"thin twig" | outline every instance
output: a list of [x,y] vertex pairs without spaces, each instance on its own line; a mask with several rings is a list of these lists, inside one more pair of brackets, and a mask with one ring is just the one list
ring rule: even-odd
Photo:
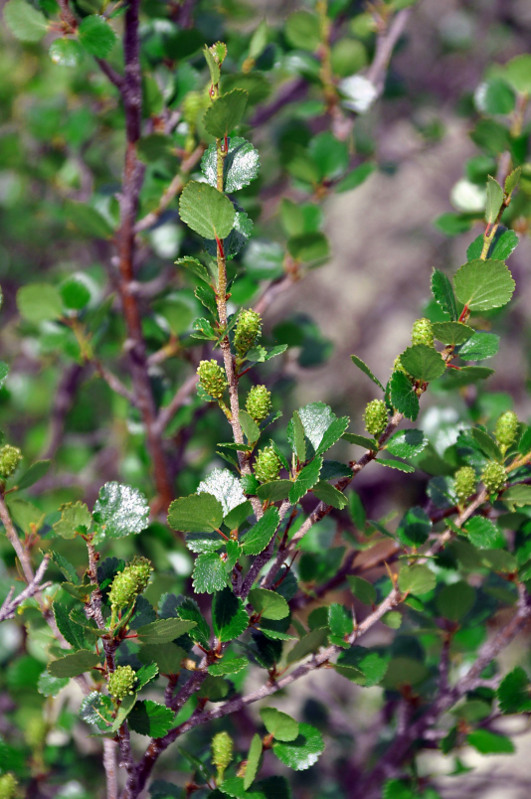
[[14,617],[17,609],[25,600],[34,596],[50,585],[50,583],[41,583],[50,559],[50,555],[45,555],[38,568],[33,578],[28,584],[17,596],[13,598],[14,587],[11,588],[0,609],[0,622]]
[[413,9],[407,8],[398,12],[394,17],[389,27],[377,36],[375,55],[369,68],[367,71],[366,76],[375,87],[379,97],[383,91],[386,76],[390,60],[394,49],[405,28]]
[[164,431],[174,416],[178,409],[187,403],[197,384],[198,380],[197,374],[193,374],[182,384],[168,405],[162,408],[159,413],[155,423],[155,430],[158,435],[162,435]]
[[0,495],[0,519],[4,526],[6,534],[17,556],[27,583],[29,584],[33,582],[35,576],[32,568],[30,555],[19,538],[12,520],[3,495]]

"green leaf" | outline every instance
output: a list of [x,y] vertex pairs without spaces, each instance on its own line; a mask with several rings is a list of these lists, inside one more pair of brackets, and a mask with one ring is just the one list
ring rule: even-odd
[[365,374],[384,392],[384,388],[382,384],[367,365],[362,359],[355,355],[351,355],[351,359],[354,364]]
[[68,199],[64,203],[64,210],[66,218],[83,234],[91,238],[99,238],[106,239],[111,237],[114,231],[105,218],[95,209],[88,205]]
[[221,240],[228,236],[234,226],[235,218],[235,210],[230,200],[215,188],[205,183],[191,181],[186,185],[181,194],[179,205],[179,211],[182,221],[186,224],[195,232],[207,239],[217,239]]
[[63,538],[70,539],[75,537],[76,533],[88,533],[92,524],[92,516],[87,506],[81,502],[67,504],[61,507],[61,518],[53,525],[53,529],[56,534]]
[[294,411],[287,433],[289,442],[291,443],[293,451],[300,462],[304,462],[306,459],[306,447],[304,427],[298,412]]
[[[510,196],[518,184],[522,173],[522,168],[519,166],[510,172],[505,181],[504,187],[506,195]],[[509,234],[514,245],[511,250],[511,252],[518,246],[519,240],[517,234],[511,230],[509,231],[505,231],[500,238],[501,238],[507,234]],[[501,255],[498,255],[499,259],[503,259]]]
[[406,458],[415,456],[421,453],[429,443],[423,431],[415,429],[407,429],[409,430],[400,431],[394,434],[387,443],[386,448],[389,453],[401,458]]
[[518,445],[518,449],[519,453],[523,455],[527,455],[531,450],[531,426],[521,425],[521,434],[519,438]]
[[286,742],[295,741],[299,734],[299,723],[287,714],[274,708],[262,708],[259,712],[268,733],[274,737],[277,741]]
[[212,52],[206,44],[203,49],[203,54],[206,61],[209,69],[211,81],[213,85],[218,85],[220,78],[220,67]]
[[376,651],[355,645],[348,650],[341,653],[338,658],[336,665],[336,671],[351,680],[365,687],[371,687],[380,683],[384,678],[388,670],[390,658],[389,654],[384,655]]
[[[383,787],[382,799],[416,799],[420,796],[417,792],[412,790],[403,780],[393,779],[387,781]],[[423,799],[432,799],[424,793],[422,795]]]
[[249,622],[249,618],[244,606],[242,600],[235,596],[230,588],[227,587],[217,592],[213,598],[212,607],[212,623],[215,635],[223,642],[231,641],[243,633],[248,626]]
[[83,47],[89,54],[99,58],[105,58],[109,55],[117,40],[117,36],[104,17],[99,15],[91,15],[84,18],[80,24],[78,30],[79,40]]
[[248,413],[244,410],[240,410],[239,418],[242,430],[248,441],[254,444],[258,439],[260,435],[260,428]]
[[505,545],[505,539],[501,531],[493,521],[481,516],[474,516],[465,523],[464,527],[472,544],[480,549],[489,549]]
[[354,596],[362,602],[363,604],[372,605],[376,602],[377,595],[376,590],[373,584],[363,578],[357,576],[349,575],[347,578],[348,583]]
[[416,595],[420,595],[428,593],[434,589],[436,585],[436,578],[434,574],[427,565],[413,565],[411,566],[405,565],[400,568],[398,580],[398,585],[401,592],[406,593],[410,593]]
[[51,460],[43,460],[34,462],[20,478],[16,480],[16,485],[18,490],[23,490],[33,485],[43,478],[50,468]]
[[517,56],[513,58],[504,66],[502,74],[509,84],[519,93],[527,95],[531,93],[531,55],[526,53]]
[[488,224],[494,224],[497,218],[503,203],[504,197],[504,193],[502,188],[499,184],[490,174],[487,179],[487,188],[486,205],[485,218]]
[[192,532],[214,532],[221,526],[223,519],[223,507],[217,498],[208,493],[200,493],[177,499],[170,504],[168,512],[168,524],[173,529],[187,533]]
[[296,771],[306,770],[316,763],[320,755],[324,749],[324,743],[321,734],[317,729],[310,725],[302,722],[299,726],[299,733],[296,739],[290,742],[275,741],[273,745],[273,752],[283,764]]
[[70,67],[77,67],[82,61],[84,53],[83,49],[77,40],[66,38],[61,38],[55,40],[51,45],[49,49],[49,54],[53,63],[59,66]]
[[178,259],[174,262],[176,266],[186,269],[202,281],[208,284],[212,282],[211,276],[206,266],[197,259],[190,256],[185,256]]
[[456,213],[450,211],[439,216],[434,223],[435,227],[446,235],[451,237],[459,235],[470,230],[473,222],[473,218],[472,214]]
[[375,458],[374,461],[386,467],[395,469],[402,472],[411,474],[415,472],[415,467],[410,464],[390,458]]
[[83,632],[83,628],[78,624],[72,621],[66,608],[56,601],[53,605],[54,616],[59,630],[67,642],[75,649],[83,649],[86,645],[85,637]]
[[332,634],[333,638],[331,639],[333,643],[342,644],[342,643],[348,647],[351,645],[344,643],[346,637],[352,633],[353,629],[353,619],[352,614],[347,611],[343,606],[333,602],[328,608],[328,625]]
[[136,693],[132,694],[129,694],[121,701],[111,728],[111,733],[117,733],[120,728],[126,720],[136,702]]
[[479,752],[483,754],[511,754],[515,752],[515,748],[513,743],[508,737],[484,729],[480,729],[468,734],[467,738],[467,742]]
[[322,501],[328,505],[341,510],[348,504],[348,499],[343,493],[333,486],[324,481],[319,481],[312,489],[313,493]]
[[31,284],[21,287],[17,293],[17,306],[20,313],[23,318],[36,324],[45,321],[53,320],[61,318],[63,314],[63,307],[60,293],[56,288],[47,284]]
[[343,417],[337,418],[329,406],[321,402],[314,402],[298,409],[298,414],[303,426],[305,435],[311,443],[318,455],[322,453],[333,445],[341,436],[348,425],[349,420],[348,417]]
[[345,177],[336,184],[335,189],[336,193],[340,193],[352,190],[356,188],[367,180],[376,168],[375,164],[370,162],[365,162],[355,168]]
[[223,657],[222,660],[208,666],[208,673],[214,676],[220,676],[236,674],[248,666],[249,662],[246,658],[235,658]]
[[[249,141],[241,137],[230,137],[229,142],[228,153],[223,162],[224,170],[224,192],[231,193],[241,189],[248,185],[258,176],[260,161],[258,152]],[[217,149],[216,144],[211,144],[205,152],[201,162],[202,171],[211,186],[217,187]]]
[[203,123],[207,132],[219,139],[229,135],[231,131],[239,125],[243,118],[247,105],[248,99],[248,95],[246,91],[238,88],[220,96],[205,113],[203,119]]
[[423,382],[429,382],[439,377],[444,373],[446,366],[443,358],[434,348],[424,344],[419,344],[407,348],[400,356],[400,362],[404,369],[414,378]]
[[242,549],[244,554],[249,555],[258,555],[266,548],[275,533],[279,523],[279,513],[277,507],[269,507],[259,521],[246,532],[242,540]]
[[436,606],[439,613],[448,620],[457,622],[464,618],[471,609],[475,601],[475,590],[465,582],[461,581],[456,583],[444,586],[437,595],[436,600]]
[[316,457],[301,470],[296,479],[292,484],[289,494],[289,499],[292,504],[296,504],[318,481],[323,461],[322,456]]
[[150,700],[143,700],[137,702],[131,711],[128,716],[128,723],[130,728],[137,733],[154,738],[159,738],[164,736],[172,727],[175,714],[171,709],[166,706]]
[[227,585],[228,577],[225,564],[218,553],[206,553],[198,556],[195,562],[193,574],[193,582],[195,593],[213,593],[221,590]]
[[246,791],[250,788],[259,770],[262,757],[262,741],[261,736],[255,733],[252,738],[246,760],[245,773],[243,779],[243,786]]
[[406,512],[401,521],[397,530],[397,534],[401,542],[407,546],[417,547],[425,543],[431,530],[432,524],[429,517],[423,509],[419,507],[413,507]]
[[393,407],[407,418],[413,421],[416,419],[419,412],[419,400],[414,387],[406,375],[400,371],[394,371],[390,380],[390,397]]
[[531,485],[521,484],[517,484],[509,487],[503,494],[503,501],[507,503],[511,507],[525,507],[531,505]]
[[163,644],[174,640],[180,637],[196,626],[196,622],[177,618],[166,618],[157,620],[142,626],[136,630],[140,644]]
[[277,620],[283,619],[289,615],[290,610],[285,598],[275,591],[261,588],[254,588],[249,593],[248,598],[255,611],[264,619]]
[[498,351],[500,339],[496,334],[484,332],[477,332],[459,349],[459,356],[465,360],[472,360],[476,361],[485,359],[494,356]]
[[74,653],[66,655],[50,663],[48,667],[48,670],[52,676],[61,678],[68,677],[74,677],[92,669],[96,665],[100,664],[102,656],[88,650],[82,649]]
[[0,388],[3,386],[6,380],[9,373],[9,369],[8,365],[4,362],[0,361]]
[[476,366],[467,366],[457,369],[448,369],[445,378],[445,388],[450,389],[454,389],[487,378],[494,373],[494,370],[486,367]]
[[317,628],[304,635],[297,642],[289,652],[287,658],[287,663],[293,663],[317,652],[321,646],[325,644],[327,635],[326,628]]
[[503,456],[497,444],[490,435],[480,428],[474,426],[470,432],[473,438],[480,448],[483,453],[489,458],[496,461],[501,462],[503,461]]
[[473,328],[460,322],[451,322],[436,322],[432,323],[432,327],[435,339],[446,345],[458,345],[462,344],[473,336],[474,332]]
[[330,248],[328,239],[322,232],[310,232],[290,237],[287,243],[288,252],[296,261],[304,263],[325,259],[329,256]]
[[350,418],[347,416],[336,418],[334,419],[324,433],[320,442],[316,449],[316,455],[322,455],[336,443],[343,435],[350,422]]
[[211,471],[205,479],[201,481],[197,489],[197,495],[206,492],[212,495],[221,503],[225,517],[232,510],[242,503],[247,501],[242,489],[240,480],[231,472],[227,469],[216,469]]
[[91,294],[87,286],[82,279],[74,275],[63,282],[60,287],[60,291],[61,297],[64,307],[70,310],[81,310],[87,306],[91,299]]
[[472,311],[484,311],[503,306],[509,302],[515,289],[515,284],[510,272],[503,261],[490,259],[483,261],[478,258],[464,265],[458,270],[454,277],[454,284],[457,298]]
[[348,432],[345,432],[342,436],[342,438],[350,443],[364,448],[373,451],[378,451],[378,444],[374,439],[359,435]]
[[47,31],[48,25],[47,21],[44,15],[30,4],[24,0],[9,0],[5,6],[4,11],[4,18],[8,27],[16,38],[25,42],[36,42],[43,38]]
[[431,283],[431,290],[436,302],[443,311],[449,315],[453,321],[458,317],[456,302],[452,286],[448,277],[441,271],[434,269],[432,274]]
[[148,665],[155,664],[161,674],[178,674],[181,669],[183,660],[187,657],[184,649],[173,643],[160,644],[142,645],[138,653],[138,657],[141,662]]
[[68,678],[62,678],[54,677],[46,670],[44,670],[39,677],[37,685],[37,689],[40,694],[47,697],[50,696],[56,697],[61,689],[67,685],[69,681]]
[[93,510],[93,520],[103,527],[105,537],[120,538],[132,534],[138,534],[148,527],[150,510],[145,496],[139,491],[129,486],[110,481],[101,488]]
[[100,733],[110,733],[114,720],[114,705],[110,697],[102,694],[97,691],[93,691],[87,696],[83,700],[80,707],[80,716],[82,720],[89,724]]
[[525,713],[531,711],[531,700],[529,679],[526,673],[522,667],[516,667],[504,677],[497,690],[497,694],[500,707],[504,714],[521,713]]
[[314,51],[319,45],[321,41],[321,36],[319,19],[316,14],[306,10],[301,10],[290,14],[284,26],[284,32],[289,42],[292,46],[303,50]]
[[264,484],[259,486],[256,491],[257,496],[263,501],[268,500],[272,502],[275,502],[289,497],[291,490],[294,485],[292,481],[285,479],[281,479]]

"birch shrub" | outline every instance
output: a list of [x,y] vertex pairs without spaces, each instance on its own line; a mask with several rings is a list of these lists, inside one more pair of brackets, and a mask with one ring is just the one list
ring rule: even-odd
[[[479,150],[465,165],[457,206],[436,222],[448,235],[463,234],[460,262],[424,274],[432,298],[411,322],[411,344],[397,354],[391,373],[354,355],[348,364],[374,392],[363,413],[341,414],[320,400],[292,409],[287,368],[294,358],[310,369],[327,358],[329,344],[309,318],[290,318],[272,331],[267,319],[279,293],[292,290],[310,269],[325,266],[331,248],[323,229],[323,202],[331,193],[352,191],[376,169],[377,116],[364,115],[382,103],[391,54],[420,7],[412,0],[380,1],[357,13],[345,0],[310,3],[269,24],[244,6],[183,3],[9,0],[4,7],[6,58],[13,58],[13,85],[2,89],[11,126],[0,144],[0,160],[12,187],[4,243],[14,254],[6,274],[5,360],[2,365],[4,432],[0,454],[2,637],[0,797],[244,797],[276,799],[293,796],[437,799],[441,775],[453,774],[459,791],[469,752],[511,754],[515,748],[511,716],[526,720],[531,704],[526,660],[512,644],[525,630],[530,614],[531,430],[496,386],[493,364],[516,285],[507,262],[527,229],[530,207],[527,104],[531,88],[531,55],[491,65],[475,96],[473,140]],[[364,469],[374,470],[385,493],[393,469],[400,487],[395,512],[372,519],[354,481]],[[461,414],[452,430],[423,431],[422,404],[427,393]],[[323,692],[299,702],[306,677]]]

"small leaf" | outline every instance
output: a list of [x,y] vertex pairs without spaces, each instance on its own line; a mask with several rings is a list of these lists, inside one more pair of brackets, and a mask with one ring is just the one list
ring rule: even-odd
[[203,49],[203,54],[208,66],[210,74],[211,81],[213,85],[218,85],[220,78],[220,69],[219,64],[210,48],[206,44]]
[[375,164],[370,162],[366,162],[351,170],[347,176],[343,178],[336,184],[335,189],[336,193],[340,193],[352,190],[356,188],[367,180],[376,168]]
[[0,361],[0,388],[3,386],[6,380],[9,373],[9,369],[8,365],[4,362]]
[[409,429],[408,430],[400,431],[394,434],[387,443],[386,448],[389,453],[400,458],[404,458],[413,457],[421,453],[429,443],[422,430]]
[[373,584],[361,577],[349,575],[347,578],[348,583],[354,596],[364,604],[371,605],[375,603],[377,597],[376,590],[373,585]]
[[292,484],[289,494],[289,499],[292,504],[295,504],[318,482],[323,460],[322,457],[316,457],[302,469],[296,479]]
[[419,344],[407,348],[400,356],[400,362],[404,369],[414,378],[423,382],[429,382],[439,377],[445,372],[446,366],[444,359],[434,348],[424,344]]
[[212,279],[206,266],[197,259],[190,256],[186,256],[177,259],[174,263],[177,267],[181,267],[187,270],[193,274],[199,279],[207,284],[211,283]]
[[515,57],[505,64],[502,74],[506,81],[519,93],[526,95],[531,94],[531,54],[525,53]]
[[63,314],[63,307],[60,293],[56,288],[47,284],[29,284],[21,288],[17,293],[17,306],[20,313],[23,318],[36,324],[45,321],[55,320],[61,318]]
[[277,620],[283,619],[289,615],[289,607],[284,597],[275,591],[259,588],[251,590],[247,598],[256,612],[264,619]]
[[[228,151],[223,163],[224,169],[224,192],[231,193],[240,189],[250,184],[258,175],[260,163],[258,152],[249,141],[240,137],[230,137]],[[201,162],[202,171],[211,186],[217,187],[217,149],[216,144],[211,144],[206,151]]]
[[347,432],[342,435],[342,439],[343,439],[355,445],[363,447],[368,450],[373,451],[378,451],[378,445],[375,439],[368,438],[364,436],[359,435]]
[[320,755],[324,749],[324,743],[321,734],[317,729],[310,725],[302,722],[299,726],[299,734],[295,740],[290,742],[285,742],[275,741],[273,745],[273,752],[283,764],[296,771],[306,770],[316,763]]
[[206,553],[198,556],[195,562],[193,574],[193,580],[194,590],[198,593],[213,593],[221,590],[227,585],[228,577],[225,564],[218,553]]
[[473,336],[474,332],[473,328],[460,322],[433,322],[432,329],[436,340],[441,342],[446,345],[458,345],[462,344]]
[[321,41],[321,36],[319,19],[317,15],[307,10],[296,11],[290,15],[285,23],[284,32],[289,42],[293,47],[305,50],[313,51],[318,47]]
[[233,228],[235,220],[235,209],[229,199],[215,188],[205,183],[190,181],[182,191],[179,203],[179,211],[182,221],[186,224],[195,232],[207,239],[223,239],[227,237]]
[[59,66],[70,67],[77,67],[81,62],[83,58],[83,49],[77,40],[66,38],[61,38],[55,40],[51,45],[49,49],[49,54],[53,63]]
[[114,232],[108,221],[97,210],[86,204],[67,199],[64,204],[64,210],[66,218],[83,234],[88,237],[106,239],[111,237]]
[[480,448],[483,453],[490,459],[495,460],[499,462],[503,462],[503,456],[498,446],[492,437],[486,432],[480,428],[476,427],[470,430],[470,432],[473,438]]
[[243,786],[246,792],[250,788],[259,770],[262,757],[262,743],[261,736],[255,733],[252,738],[246,760],[245,773],[243,780]]
[[[506,195],[510,196],[518,184],[521,176],[522,168],[519,166],[510,172],[505,181],[504,187]],[[518,237],[514,231],[505,231],[508,233],[512,234],[516,240],[516,247],[518,243]]]
[[4,18],[8,27],[16,38],[25,42],[36,42],[43,38],[47,31],[48,24],[44,15],[38,10],[24,0],[9,0],[5,6],[4,11]]
[[235,89],[220,96],[205,113],[203,119],[203,123],[207,132],[219,139],[229,135],[233,129],[239,125],[243,118],[247,106],[248,98],[248,93],[241,89]]
[[503,306],[509,302],[516,286],[509,270],[503,261],[490,259],[484,261],[476,259],[460,267],[454,277],[454,284],[457,298],[472,311],[484,311]]
[[68,677],[74,677],[92,669],[96,665],[100,664],[101,660],[101,656],[88,650],[81,649],[74,653],[67,655],[49,663],[48,670],[52,676],[61,678]]
[[259,486],[256,491],[257,496],[263,501],[268,500],[272,502],[275,502],[289,497],[291,490],[294,485],[292,481],[285,479],[281,479],[264,484]]
[[168,524],[172,529],[187,533],[196,532],[214,532],[221,526],[223,519],[223,507],[216,497],[208,493],[200,493],[177,499],[170,504],[168,512]]
[[479,752],[483,754],[511,754],[515,752],[515,748],[513,743],[508,737],[484,729],[480,729],[468,734],[467,738],[467,742]]
[[108,482],[101,488],[93,510],[93,517],[95,522],[103,527],[105,537],[120,538],[132,534],[138,534],[148,527],[150,510],[145,496],[139,490],[114,482]]
[[336,671],[354,682],[366,687],[370,687],[379,684],[384,678],[389,667],[390,655],[388,654],[383,655],[377,651],[354,645],[348,650],[341,653],[338,658],[336,665]]
[[53,609],[56,622],[59,630],[67,642],[75,649],[79,650],[84,648],[86,644],[84,632],[82,627],[70,618],[68,610],[58,602],[54,602]]
[[494,522],[484,517],[478,516],[474,516],[465,523],[464,527],[472,544],[480,549],[489,549],[505,545],[505,539],[501,531]]
[[214,676],[220,676],[236,674],[248,666],[249,662],[246,658],[230,658],[224,657],[222,660],[208,666],[208,673]]
[[285,713],[273,708],[261,708],[260,715],[268,733],[274,737],[277,741],[286,742],[290,742],[296,740],[299,734],[299,723]]
[[173,643],[168,643],[160,644],[141,645],[138,653],[138,657],[140,661],[148,666],[156,666],[158,670],[161,674],[178,674],[181,669],[183,660],[187,657],[184,649]]
[[502,188],[499,184],[490,174],[487,179],[487,186],[486,205],[485,218],[488,224],[492,225],[496,220],[503,203],[504,197],[504,193]]
[[452,389],[467,385],[487,378],[493,374],[494,370],[486,367],[476,366],[466,366],[458,369],[448,369],[445,376],[445,388]]
[[498,352],[500,337],[492,333],[482,332],[476,332],[459,350],[459,356],[465,360],[472,360],[477,361],[492,357]]
[[16,480],[17,489],[20,490],[25,489],[35,484],[45,476],[49,469],[51,464],[51,460],[43,460],[34,462],[20,478]]
[[449,315],[452,320],[456,320],[458,313],[455,298],[451,283],[448,277],[441,271],[434,269],[432,274],[431,285],[431,290],[436,302],[443,311]]
[[340,510],[344,508],[348,503],[347,497],[335,487],[324,481],[320,481],[313,487],[312,491],[318,498],[320,500],[328,505]]
[[246,532],[242,540],[242,549],[245,555],[258,555],[266,548],[275,533],[279,523],[279,513],[277,507],[269,507],[260,520]]
[[172,727],[175,714],[171,709],[166,706],[150,700],[138,701],[128,715],[128,723],[131,729],[139,734],[155,738],[163,737]]
[[398,579],[398,585],[401,592],[417,595],[425,594],[433,590],[436,585],[436,578],[433,572],[425,565],[414,565],[410,566],[406,565],[400,568]]
[[157,620],[142,626],[136,630],[140,644],[164,644],[179,638],[193,628],[197,624],[193,621],[185,620],[177,618],[166,618]]
[[81,502],[74,503],[61,506],[61,518],[53,525],[53,529],[56,534],[63,538],[69,539],[74,538],[78,532],[83,534],[88,532],[92,524],[92,516],[87,506]]
[[37,689],[40,694],[47,697],[51,696],[56,697],[61,689],[68,685],[68,678],[60,678],[52,676],[46,669],[40,673],[37,685]]
[[297,262],[308,263],[325,259],[329,256],[330,248],[328,240],[323,233],[317,231],[315,232],[310,232],[290,237],[287,243],[288,252]]
[[287,663],[293,663],[306,657],[310,654],[315,654],[326,641],[327,633],[326,628],[317,628],[312,630],[301,638],[297,642],[289,652],[287,658]]
[[63,304],[66,309],[79,311],[86,307],[89,303],[91,299],[91,292],[87,286],[80,277],[73,275],[62,283],[60,287],[60,292]]
[[300,462],[304,462],[306,459],[306,447],[304,426],[303,425],[299,413],[295,410],[287,430],[288,439],[297,458]]
[[339,638],[344,641],[346,636],[350,635],[353,631],[353,621],[352,614],[347,611],[343,606],[333,602],[328,608],[328,624],[332,635]]
[[419,401],[414,387],[409,379],[403,372],[396,371],[391,375],[390,386],[390,396],[393,407],[407,418],[413,421],[416,419],[419,412]]
[[113,48],[117,40],[117,36],[104,17],[99,15],[89,15],[82,20],[78,28],[79,40],[83,47],[89,54],[99,58],[106,58]]
[[197,494],[206,493],[213,495],[221,504],[223,508],[224,516],[240,504],[247,501],[242,489],[240,480],[231,472],[227,469],[213,469],[203,481],[202,480],[197,489]]
[[401,542],[406,545],[417,547],[425,543],[431,530],[432,524],[429,517],[423,509],[419,507],[413,507],[406,512],[401,521],[397,530],[397,534]]
[[240,409],[239,419],[242,430],[248,441],[254,444],[258,439],[260,435],[260,429],[256,423],[246,411]]
[[525,713],[531,711],[531,700],[529,679],[526,673],[522,667],[516,667],[504,677],[497,690],[497,694],[500,707],[504,714],[519,713]]
[[415,472],[415,467],[407,463],[393,459],[389,458],[375,458],[374,461],[386,467],[395,469],[402,472],[411,474]]
[[531,505],[531,485],[521,484],[517,484],[509,487],[502,495],[503,501],[512,507],[525,507]]
[[448,620],[457,622],[464,618],[471,609],[475,601],[475,590],[465,582],[461,581],[450,585],[444,586],[437,595],[436,600],[436,605],[438,612]]
[[97,691],[93,691],[87,696],[83,700],[80,707],[80,716],[82,720],[89,724],[100,733],[110,733],[112,725],[114,721],[114,705],[110,697],[102,694]]
[[384,392],[384,387],[378,379],[372,372],[362,359],[355,355],[351,355],[351,359],[354,364],[365,374]]
[[249,618],[244,606],[242,600],[235,596],[230,588],[226,588],[217,592],[214,597],[212,604],[212,621],[214,632],[221,642],[228,642],[240,636],[247,628],[249,624]]

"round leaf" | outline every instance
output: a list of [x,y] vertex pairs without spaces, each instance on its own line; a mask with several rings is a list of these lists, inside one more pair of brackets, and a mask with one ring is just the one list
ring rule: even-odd
[[117,39],[116,35],[104,17],[99,15],[91,15],[84,18],[79,27],[79,40],[86,51],[90,54],[98,58],[106,58],[111,51]]
[[301,723],[299,726],[299,734],[295,740],[290,742],[282,742],[276,741],[273,745],[273,750],[278,759],[287,766],[292,769],[298,771],[307,769],[316,763],[324,748],[323,740],[320,732],[315,728],[309,724]]
[[187,184],[182,193],[179,204],[179,210],[182,221],[197,233],[207,239],[223,239],[228,236],[233,227],[235,219],[235,210],[229,199],[215,188],[207,184],[192,181]]
[[[248,185],[257,177],[259,169],[259,154],[250,142],[240,137],[230,137],[228,153],[224,160],[224,190],[229,193],[236,191]],[[202,171],[211,186],[217,187],[217,150],[216,145],[212,143],[206,151],[201,162]]]
[[43,14],[24,0],[9,0],[4,9],[4,18],[8,27],[16,38],[22,41],[29,42],[34,42],[38,41],[46,34],[47,28],[47,21]]
[[443,358],[434,348],[424,344],[419,344],[407,348],[400,356],[400,362],[404,369],[413,377],[424,382],[429,382],[439,377],[444,373],[446,366]]
[[457,298],[472,311],[484,311],[503,306],[509,302],[515,289],[515,283],[508,268],[502,260],[487,260],[475,259],[460,267],[454,278],[454,285]]
[[17,294],[17,305],[20,313],[25,319],[34,323],[58,319],[62,316],[62,301],[59,292],[52,286],[45,284],[30,284],[22,287]]
[[73,39],[62,38],[54,41],[50,47],[49,52],[50,57],[54,64],[67,67],[76,67],[81,63],[83,56],[83,50],[77,40]]
[[290,742],[296,740],[299,734],[299,723],[288,715],[274,708],[261,708],[260,715],[267,730],[277,741],[286,742]]
[[113,482],[108,482],[100,490],[99,495],[94,506],[93,515],[94,521],[103,527],[106,537],[117,538],[142,532],[149,524],[149,506],[145,497],[141,492],[128,486]]

